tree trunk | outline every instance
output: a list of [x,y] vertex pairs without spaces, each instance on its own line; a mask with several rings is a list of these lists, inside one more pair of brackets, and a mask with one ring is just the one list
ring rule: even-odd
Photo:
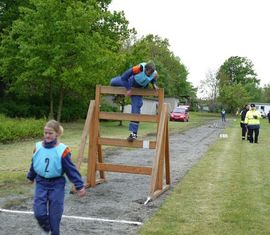
[[[121,107],[120,110],[122,114],[124,111],[124,101],[120,106]],[[119,122],[119,125],[117,126],[123,126],[122,121],[121,119]]]
[[48,117],[49,120],[54,119],[54,110],[52,109],[54,109],[53,105],[54,107],[53,96],[52,82],[53,81],[49,80],[49,85],[50,101],[50,109]]
[[61,114],[63,105],[64,91],[63,87],[61,87],[60,92],[59,103],[57,113],[57,121],[60,122],[61,120]]

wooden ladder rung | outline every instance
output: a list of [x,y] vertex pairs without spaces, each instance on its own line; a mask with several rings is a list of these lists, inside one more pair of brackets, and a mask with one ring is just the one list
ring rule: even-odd
[[108,120],[120,120],[132,121],[147,122],[158,122],[158,116],[156,115],[138,114],[123,113],[117,112],[100,112],[99,115],[99,119]]
[[151,175],[152,173],[152,167],[135,166],[131,166],[118,164],[100,163],[96,163],[96,169],[102,171],[116,172],[123,173],[131,173],[136,174]]
[[[126,95],[126,88],[120,87],[104,86],[100,86],[100,94],[113,94],[113,95],[117,94],[122,95]],[[153,89],[147,88],[149,89],[133,88],[132,89],[132,95],[152,96],[158,96],[159,94],[159,92],[157,92]]]
[[[125,147],[140,148],[144,148],[155,149],[156,147],[156,141],[148,141],[138,140],[131,142],[126,141],[128,140],[122,139],[117,139],[109,138],[99,137],[98,140],[98,144],[103,145],[114,146]],[[150,147],[145,147],[148,146]]]

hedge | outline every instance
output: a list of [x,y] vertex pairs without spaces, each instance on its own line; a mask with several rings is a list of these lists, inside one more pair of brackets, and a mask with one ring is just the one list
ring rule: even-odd
[[12,119],[0,114],[0,143],[4,144],[17,141],[34,138],[38,137],[42,137],[43,133],[43,128],[47,120],[43,119],[33,119],[29,118],[29,119],[16,118]]

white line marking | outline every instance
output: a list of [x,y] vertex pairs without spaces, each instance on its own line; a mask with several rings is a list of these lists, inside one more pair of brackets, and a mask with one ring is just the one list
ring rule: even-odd
[[[84,220],[97,221],[102,222],[119,223],[128,224],[137,225],[141,225],[144,223],[135,221],[121,220],[104,219],[100,218],[87,217],[75,216],[70,216],[64,215],[62,216],[63,218],[72,219]],[[0,212],[12,213],[21,214],[35,214],[31,211],[25,211],[9,210],[0,208]]]

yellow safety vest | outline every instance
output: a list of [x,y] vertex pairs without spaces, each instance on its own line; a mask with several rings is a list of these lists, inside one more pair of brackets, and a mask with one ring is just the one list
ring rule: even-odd
[[[261,114],[258,111],[254,110],[249,110],[246,115],[245,122],[246,123],[248,124],[246,125],[260,125],[260,121],[259,119],[261,118]],[[253,116],[257,116],[257,120],[255,117]]]

